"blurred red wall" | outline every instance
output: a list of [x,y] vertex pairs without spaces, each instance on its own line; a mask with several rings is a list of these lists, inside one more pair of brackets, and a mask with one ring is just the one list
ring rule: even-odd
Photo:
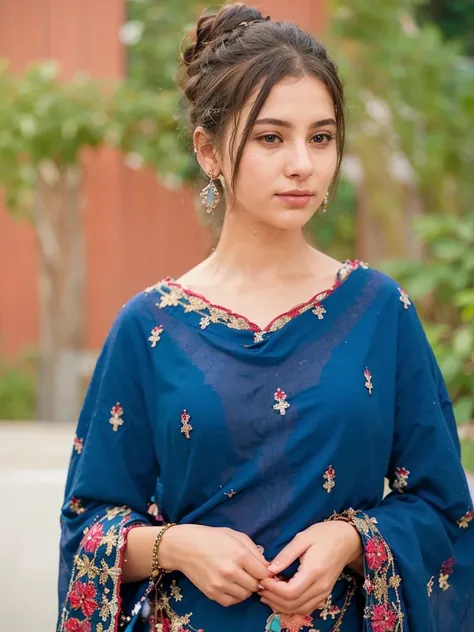
[[[153,174],[144,171],[136,172],[126,167],[119,155],[111,151],[102,151],[86,156],[84,161],[86,204],[85,221],[87,250],[86,347],[99,349],[118,308],[135,293],[167,275],[179,275],[199,261],[204,255],[208,246],[207,236],[195,217],[192,195],[188,190],[169,191],[160,186]],[[78,70],[84,70],[94,77],[123,77],[125,63],[124,52],[118,38],[119,28],[124,19],[125,3],[121,0],[0,0],[0,57],[7,57],[16,71],[39,59],[52,58],[58,60],[66,78]],[[38,259],[34,231],[27,223],[14,221],[6,212],[0,201],[0,337],[3,352],[12,356],[26,346],[33,346],[37,343],[38,327],[37,287],[38,283]],[[260,8],[274,19],[288,19],[316,32],[323,30],[326,20],[322,2],[314,0],[255,0],[251,4]]]

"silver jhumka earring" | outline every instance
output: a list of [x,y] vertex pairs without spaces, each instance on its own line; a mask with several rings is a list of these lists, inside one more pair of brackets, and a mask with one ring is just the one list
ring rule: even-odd
[[329,201],[329,192],[326,192],[326,193],[323,199],[320,209],[321,209],[323,213],[326,213],[328,207]]

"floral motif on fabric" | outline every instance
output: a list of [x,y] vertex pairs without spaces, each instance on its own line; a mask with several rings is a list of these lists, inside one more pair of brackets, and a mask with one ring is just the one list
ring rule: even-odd
[[433,590],[434,584],[434,576],[432,576],[428,582],[427,585],[427,593],[430,598],[431,595]]
[[[334,623],[331,628],[331,632],[342,632],[341,628],[345,614],[351,603],[358,586],[358,581],[353,573],[349,573],[343,572],[339,579],[346,581],[348,586],[342,606],[340,607],[332,603],[332,596],[328,597],[324,608],[320,609],[320,616],[325,622],[329,617]],[[320,632],[314,628],[314,612],[313,615],[280,615],[274,614],[269,617],[265,632],[295,632]]]
[[324,474],[323,477],[325,479],[325,483],[323,484],[323,488],[328,492],[326,493],[330,493],[335,486],[335,480],[336,474],[334,469],[332,465],[331,464]]
[[452,556],[442,564],[438,580],[439,586],[444,592],[450,588],[449,579],[454,572],[455,560]]
[[[249,330],[254,330],[255,326],[242,316],[224,308],[212,304],[203,297],[187,290],[168,277],[155,285],[145,289],[145,293],[157,292],[162,296],[156,305],[160,310],[171,307],[182,307],[186,313],[193,312],[201,316],[199,324],[203,330],[212,324],[221,324],[233,329],[244,331]],[[308,301],[281,315],[273,320],[264,333],[274,332],[281,329],[292,319],[308,310],[314,310],[348,278],[352,272],[360,267],[365,267],[358,261],[346,261],[338,273],[338,280],[333,287],[318,294]],[[321,311],[321,315],[327,312]]]
[[330,595],[327,600],[324,609],[321,609],[320,616],[325,622],[329,617],[333,620],[341,613],[341,609],[337,606],[332,604],[332,596]]
[[399,590],[401,579],[396,570],[394,557],[390,548],[378,530],[376,519],[368,516],[363,512],[349,509],[340,514],[334,513],[328,520],[343,520],[353,525],[361,535],[364,547],[364,553],[366,605],[364,612],[364,618],[368,620],[372,632],[393,632],[403,629],[403,614]]
[[84,446],[84,440],[76,436],[74,437],[73,446],[74,450],[80,455],[82,451]]
[[325,308],[321,305],[319,304],[317,305],[316,305],[312,311],[313,314],[317,316],[318,320],[320,320],[324,319],[324,314],[328,313],[327,312]]
[[304,627],[308,628],[313,626],[313,617],[310,615],[286,615],[282,614],[280,617],[281,627],[282,631],[289,632],[300,632]]
[[161,335],[165,329],[161,326],[156,326],[151,330],[151,334],[148,339],[149,342],[151,342],[151,347],[154,348],[160,340],[161,339]]
[[112,415],[108,422],[113,426],[113,432],[117,432],[118,428],[124,424],[124,420],[122,418],[124,412],[120,404],[118,403],[111,408],[110,414]]
[[408,295],[404,290],[399,287],[398,290],[400,294],[400,300],[403,304],[405,309],[408,309],[412,304],[410,299]]
[[172,602],[180,602],[183,598],[181,590],[174,580],[170,588],[169,593],[164,590],[157,592],[152,611],[149,620],[150,629],[154,632],[206,632],[203,628],[196,629],[191,624],[192,613],[182,615],[178,615],[173,608]]
[[181,433],[185,435],[186,439],[190,439],[190,434],[193,429],[193,427],[189,422],[191,418],[190,414],[185,410],[184,409],[181,415]]
[[408,480],[410,473],[410,471],[403,467],[396,467],[394,479],[391,485],[392,489],[394,489],[402,493],[404,488],[408,485]]
[[86,511],[85,507],[82,505],[82,501],[76,497],[72,497],[70,501],[69,502],[69,507],[72,511],[78,515],[80,515]]
[[369,395],[372,395],[373,387],[372,379],[372,375],[368,368],[366,368],[364,372],[365,383],[365,387],[366,387],[369,393]]
[[105,511],[103,517],[85,530],[78,553],[75,557],[67,596],[63,607],[58,632],[115,632],[117,628],[120,599],[119,593],[122,563],[127,534],[132,525],[137,527],[137,522],[131,523],[131,510],[125,507],[111,507]]
[[474,511],[470,510],[465,513],[457,522],[458,526],[461,528],[465,529],[467,528],[474,518]]
[[287,394],[278,387],[274,394],[274,398],[276,402],[273,406],[273,409],[278,412],[282,416],[286,414],[286,410],[291,406],[287,400]]

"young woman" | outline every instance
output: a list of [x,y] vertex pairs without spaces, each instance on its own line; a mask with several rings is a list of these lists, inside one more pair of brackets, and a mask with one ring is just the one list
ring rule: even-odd
[[[321,44],[292,24],[273,22],[246,5],[232,5],[198,19],[194,43],[183,52],[183,89],[188,101],[196,157],[210,181],[201,196],[206,207],[223,225],[214,253],[178,280],[167,278],[140,293],[120,311],[99,358],[78,423],[62,515],[59,632],[151,631],[156,632],[372,631],[449,632],[474,630],[474,512],[460,459],[451,401],[411,300],[393,280],[357,261],[339,262],[308,245],[302,230],[314,214],[325,211],[337,181],[344,144],[344,98],[336,70]],[[146,509],[160,479],[159,522]],[[391,492],[384,497],[384,477],[389,479]]]

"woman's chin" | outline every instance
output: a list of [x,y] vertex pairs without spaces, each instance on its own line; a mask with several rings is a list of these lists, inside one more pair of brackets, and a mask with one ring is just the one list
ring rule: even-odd
[[280,211],[273,213],[265,218],[265,222],[274,227],[283,230],[295,230],[302,229],[310,220],[315,212],[308,209],[292,209],[285,211]]

